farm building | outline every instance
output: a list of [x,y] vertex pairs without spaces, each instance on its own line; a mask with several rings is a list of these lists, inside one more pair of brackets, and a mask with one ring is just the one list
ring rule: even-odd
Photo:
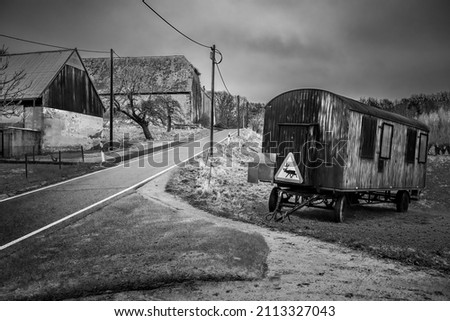
[[[203,85],[202,90],[202,103],[201,108],[199,113],[200,117],[199,121],[202,117],[208,120],[208,122],[211,117],[211,93],[206,91],[205,87]],[[215,125],[215,119],[217,112],[215,111],[213,115],[214,119],[213,121]],[[217,108],[216,105],[215,108]]]
[[15,73],[22,72],[24,76],[20,81],[18,89],[21,95],[14,97],[13,105],[20,110],[18,114],[12,117],[0,117],[1,148],[0,152],[2,157],[16,157],[28,152],[34,147],[43,152],[49,151],[79,149],[81,145],[86,149],[91,148],[98,144],[102,136],[103,124],[103,104],[85,68],[77,49],[17,54],[9,54],[0,56],[7,68],[3,72],[2,76],[9,80]]
[[[312,201],[304,204],[316,204],[318,198],[328,204],[343,204],[342,198],[353,201],[361,199],[370,203],[384,201],[397,203],[397,211],[407,211],[409,199],[418,197],[425,184],[428,136],[429,130],[422,122],[369,106],[355,100],[323,90],[313,89],[298,89],[281,94],[270,101],[266,106],[264,124],[263,153],[276,154],[275,166],[273,180],[277,184],[269,206],[273,210],[277,205],[277,193],[309,197]],[[335,219],[342,221],[342,206]]]
[[[180,103],[184,119],[188,122],[196,122],[201,118],[203,114],[209,112],[202,106],[202,93],[199,76],[199,71],[182,55],[176,55],[172,56],[156,56],[130,57],[114,58],[114,95],[125,95],[124,87],[133,87],[134,94],[144,100],[151,98],[156,98],[157,95],[169,96]],[[110,58],[87,58],[83,60],[100,94],[109,106],[110,84]]]

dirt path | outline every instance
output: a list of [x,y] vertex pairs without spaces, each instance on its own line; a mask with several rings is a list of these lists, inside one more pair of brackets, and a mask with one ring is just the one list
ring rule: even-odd
[[[165,175],[141,188],[138,192],[150,201],[163,204],[176,210],[187,218],[193,217],[208,221],[222,227],[235,229],[248,233],[257,233],[263,236],[270,250],[267,260],[267,273],[263,279],[247,281],[202,282],[198,281],[170,285],[154,290],[125,292],[108,295],[108,299],[127,300],[327,300],[450,300],[450,279],[437,271],[406,266],[393,261],[376,259],[365,254],[347,248],[284,232],[275,231],[253,225],[217,217],[192,207],[164,191],[169,175]],[[105,299],[101,295],[94,299]]]

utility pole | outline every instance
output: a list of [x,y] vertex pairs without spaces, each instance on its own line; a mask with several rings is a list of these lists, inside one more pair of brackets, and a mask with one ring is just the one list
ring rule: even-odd
[[109,150],[113,150],[113,105],[114,101],[113,84],[113,49],[111,49],[110,52],[110,100],[110,139]]
[[248,128],[249,124],[249,103],[247,100],[246,105],[246,115],[245,128]]
[[214,116],[214,88],[215,68],[215,54],[216,48],[215,44],[214,44],[211,49],[212,70],[212,74],[211,93],[211,109],[210,130],[210,157],[213,157],[213,136]]
[[238,128],[238,132],[237,136],[240,136],[240,97],[238,94],[237,99],[237,120]]

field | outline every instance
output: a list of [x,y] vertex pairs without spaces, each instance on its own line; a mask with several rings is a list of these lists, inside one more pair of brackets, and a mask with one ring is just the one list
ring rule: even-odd
[[[405,213],[396,212],[394,204],[352,206],[346,214],[345,222],[341,224],[334,223],[332,211],[314,208],[303,209],[290,216],[291,221],[276,222],[266,219],[268,197],[273,186],[269,183],[247,184],[247,162],[251,160],[245,149],[235,148],[223,157],[212,158],[213,167],[208,166],[202,158],[194,160],[173,174],[166,188],[171,193],[177,195],[193,205],[216,215],[311,237],[370,253],[377,257],[394,259],[412,265],[437,269],[450,274],[450,199],[450,157],[440,156],[430,156],[428,160],[427,186],[420,201],[411,203],[409,211]],[[254,145],[260,141],[260,137],[252,131],[245,131],[241,136],[233,138],[232,143],[236,146]]]
[[25,165],[20,163],[0,163],[0,199],[3,199],[9,196],[35,189],[75,177],[101,169],[102,167],[97,164],[82,163],[75,165],[62,165],[60,170],[58,164],[28,164],[28,176],[26,178]]

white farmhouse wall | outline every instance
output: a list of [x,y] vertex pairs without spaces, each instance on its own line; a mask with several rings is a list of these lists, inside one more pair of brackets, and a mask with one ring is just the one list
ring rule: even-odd
[[188,121],[192,121],[194,118],[194,112],[193,107],[191,102],[191,98],[190,94],[171,94],[172,99],[176,101],[180,104],[181,108],[184,118]]
[[31,107],[26,109],[25,127],[33,129],[40,130],[41,134],[42,151],[70,150],[77,149],[82,145],[84,149],[88,150],[99,144],[102,136],[103,128],[103,118],[67,111],[44,107]]

